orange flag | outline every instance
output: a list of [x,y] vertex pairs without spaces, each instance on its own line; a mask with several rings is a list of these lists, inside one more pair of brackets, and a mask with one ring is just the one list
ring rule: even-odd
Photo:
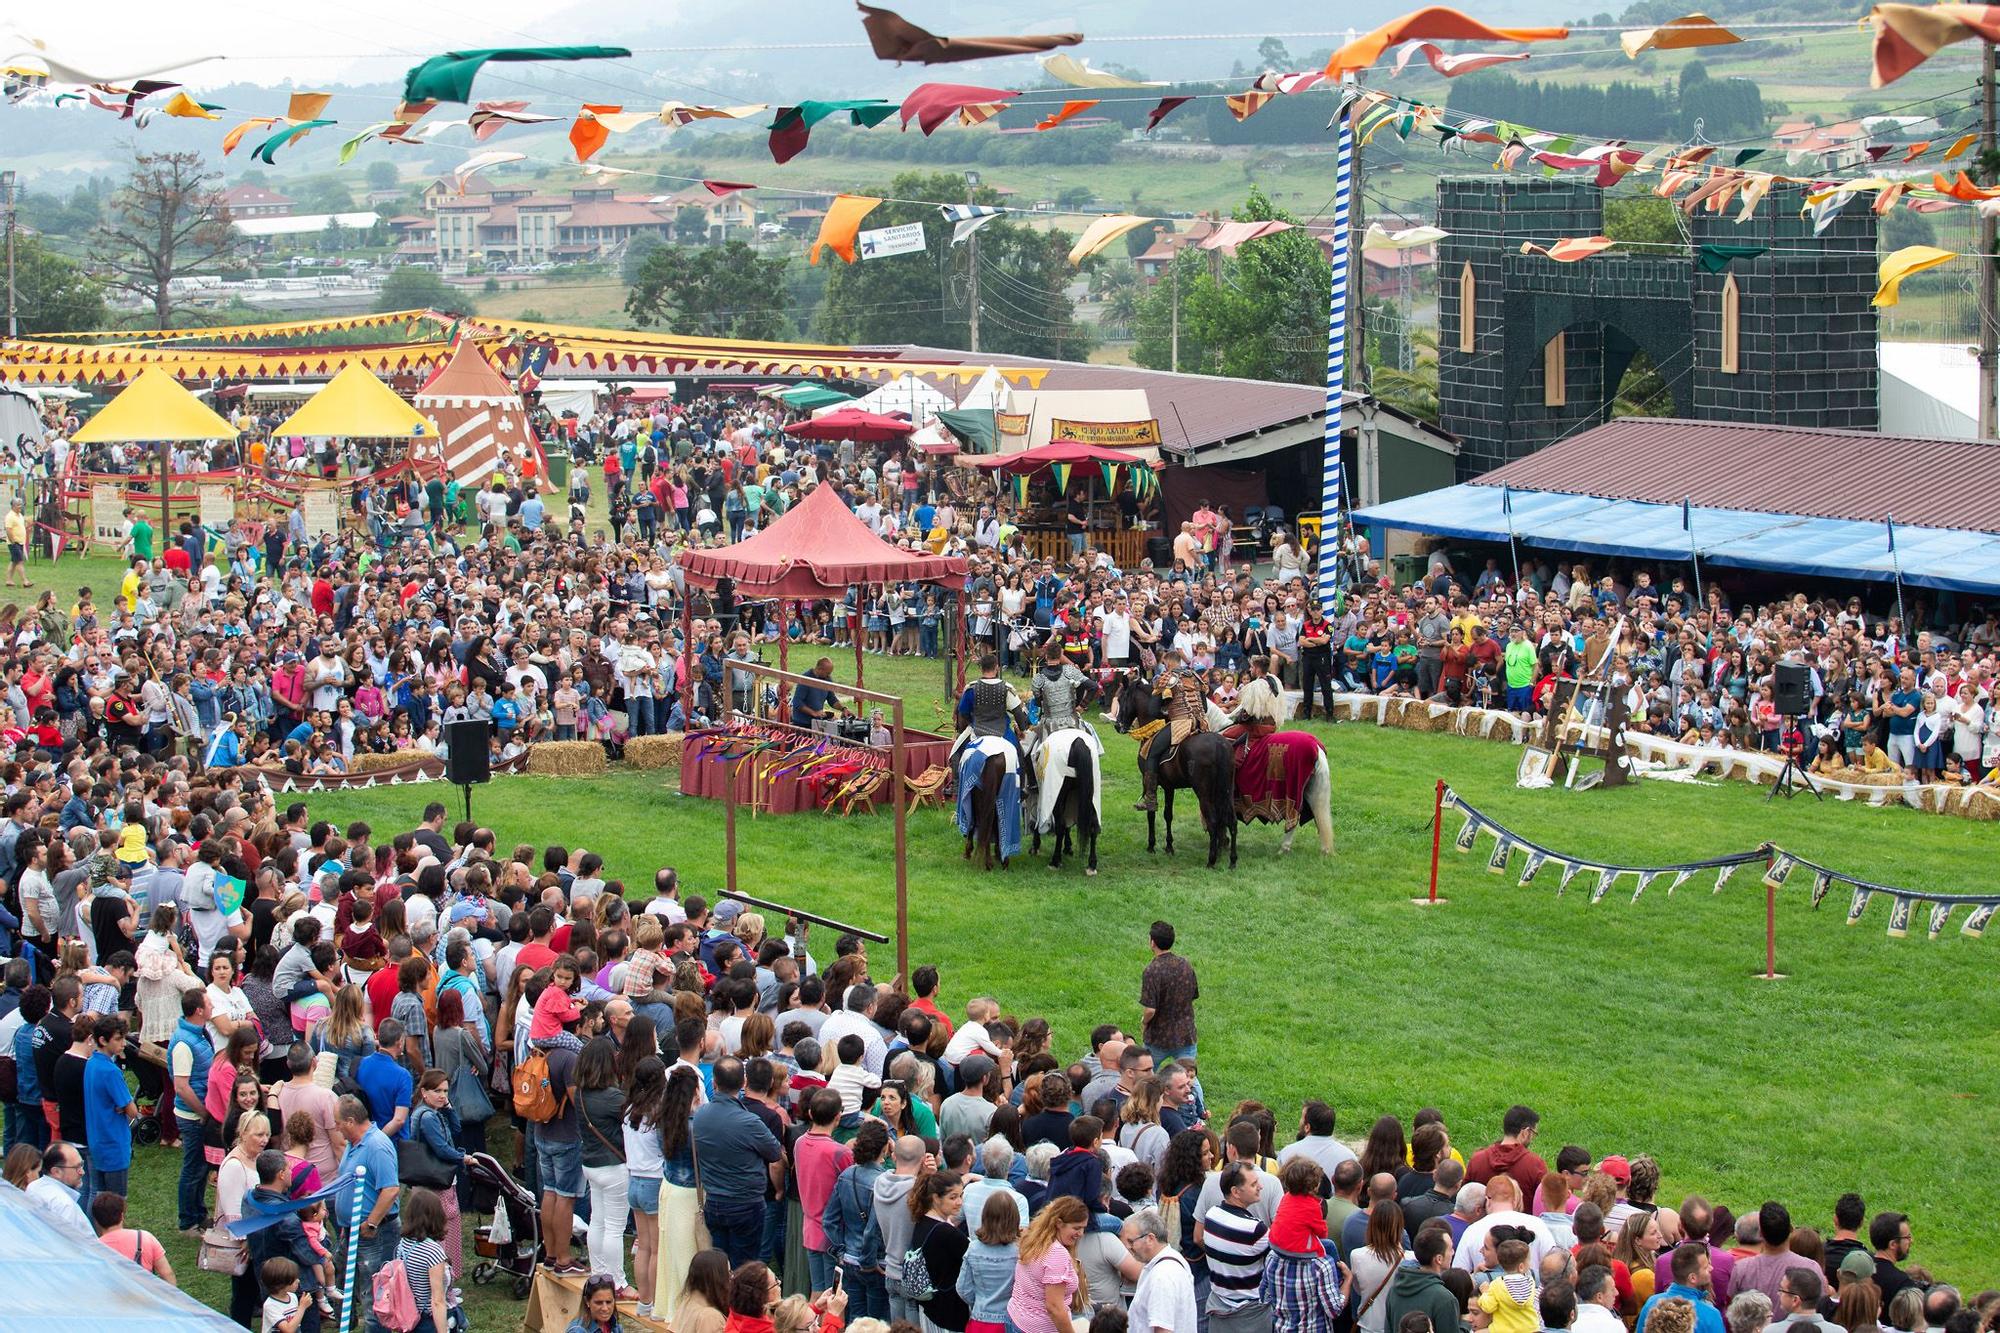
[[1349,43],[1334,54],[1324,71],[1330,79],[1374,66],[1389,47],[1410,40],[1491,40],[1529,42],[1567,39],[1568,28],[1493,28],[1455,9],[1435,5],[1401,16]]
[[586,162],[599,151],[608,140],[610,130],[596,119],[598,113],[615,114],[622,111],[622,106],[613,104],[584,104],[579,115],[572,123],[568,135],[579,162]]
[[822,248],[829,248],[847,263],[855,263],[855,247],[860,224],[867,214],[883,202],[880,198],[844,194],[836,197],[822,222],[818,236],[809,251],[809,263],[819,264]]
[[1939,173],[1933,173],[1933,186],[1939,193],[1968,202],[1980,201],[2000,197],[2000,188],[1985,188],[1975,185],[1961,169],[1950,183]]
[[1060,110],[1037,123],[1035,128],[1038,132],[1052,129],[1076,115],[1098,104],[1098,99],[1066,101]]

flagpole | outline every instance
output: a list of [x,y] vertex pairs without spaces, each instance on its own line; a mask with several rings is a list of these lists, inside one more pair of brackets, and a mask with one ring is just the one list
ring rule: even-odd
[[1503,512],[1506,518],[1513,577],[1513,589],[1517,599],[1521,582],[1516,537],[1511,506],[1511,487],[1503,484]]
[[1910,633],[1904,606],[1903,589],[1900,571],[1900,560],[1896,546],[1893,517],[1892,513],[1886,515],[1888,550],[1891,556],[1895,586],[1900,632],[1897,639],[1897,658],[1899,666],[1904,654],[1904,649]]
[[1690,553],[1696,587],[1697,605],[1694,610],[1697,615],[1706,610],[1705,594],[1703,590],[1699,562],[1699,552],[1692,529],[1691,500],[1688,496],[1683,499],[1683,526],[1688,535]]
[[1321,523],[1315,573],[1317,598],[1323,611],[1330,614],[1338,601],[1344,581],[1339,549],[1343,498],[1342,438],[1344,419],[1345,364],[1348,350],[1348,299],[1352,195],[1356,146],[1347,100],[1355,90],[1351,83],[1343,87],[1335,117],[1337,141],[1335,190],[1331,222],[1330,291],[1326,369],[1326,389],[1323,443]]

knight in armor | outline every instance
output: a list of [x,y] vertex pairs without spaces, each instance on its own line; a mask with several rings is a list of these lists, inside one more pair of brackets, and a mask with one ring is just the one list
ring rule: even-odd
[[1084,708],[1097,692],[1096,684],[1069,658],[1064,644],[1052,641],[1043,648],[1044,664],[1032,681],[1030,696],[1040,713],[1035,732],[1037,742],[1065,729],[1090,729],[1083,715]]
[[957,706],[956,720],[961,728],[960,747],[967,740],[992,736],[1004,738],[1018,750],[1020,732],[1027,728],[1025,707],[1015,688],[1001,677],[999,660],[996,654],[986,653],[980,660],[981,677],[966,688]]
[[1269,658],[1259,655],[1249,659],[1249,677],[1241,687],[1231,721],[1244,726],[1244,737],[1267,735],[1277,730],[1285,719],[1285,704],[1282,683],[1270,669]]
[[1155,693],[1165,700],[1166,728],[1141,751],[1140,768],[1143,786],[1142,798],[1134,807],[1137,811],[1150,812],[1156,808],[1158,768],[1173,757],[1183,741],[1206,728],[1208,703],[1206,682],[1201,672],[1187,666],[1181,653],[1171,647],[1161,655],[1161,670],[1154,684]]

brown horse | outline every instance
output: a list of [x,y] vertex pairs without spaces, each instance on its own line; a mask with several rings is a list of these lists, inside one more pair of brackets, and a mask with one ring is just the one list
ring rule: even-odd
[[[1006,774],[1006,758],[998,754],[987,754],[980,765],[978,782],[971,789],[969,826],[961,819],[961,830],[965,835],[964,859],[971,860],[976,846],[980,853],[982,870],[992,870],[996,859],[1002,869],[1010,868],[1010,859],[1002,854],[999,813],[1003,781]],[[965,766],[961,759],[959,767],[962,774]]]

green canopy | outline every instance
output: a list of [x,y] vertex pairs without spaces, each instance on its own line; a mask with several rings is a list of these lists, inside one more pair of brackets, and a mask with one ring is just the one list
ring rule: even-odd
[[998,452],[998,432],[995,410],[988,408],[975,409],[941,410],[934,414],[937,422],[965,442],[968,454],[992,454]]
[[794,408],[808,412],[821,408],[851,401],[851,396],[820,385],[800,385],[775,395],[780,400]]

